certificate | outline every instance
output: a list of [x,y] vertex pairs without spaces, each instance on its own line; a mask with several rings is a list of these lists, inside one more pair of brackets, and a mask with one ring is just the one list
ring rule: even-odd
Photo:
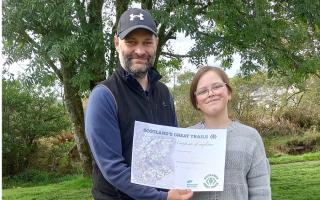
[[223,191],[227,130],[225,129],[196,129],[180,128],[158,125],[136,121],[134,130],[132,158],[131,175],[131,182],[134,183],[158,188],[169,189],[190,189],[194,191]]

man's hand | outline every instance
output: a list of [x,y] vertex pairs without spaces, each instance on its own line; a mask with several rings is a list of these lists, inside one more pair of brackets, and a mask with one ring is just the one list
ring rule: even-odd
[[173,190],[169,190],[167,198],[167,200],[187,200],[191,199],[192,195],[193,197],[193,192],[191,190],[187,189],[183,190],[177,189],[171,189]]

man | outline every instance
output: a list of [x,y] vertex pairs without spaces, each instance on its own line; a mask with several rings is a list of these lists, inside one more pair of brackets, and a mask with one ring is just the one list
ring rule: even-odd
[[110,199],[125,200],[131,199],[146,200],[187,199],[191,198],[192,194],[191,190],[171,190],[168,192],[158,190],[150,187],[134,184],[130,182],[131,172],[131,160],[134,124],[135,120],[163,125],[173,126],[177,126],[177,122],[172,98],[167,87],[163,84],[159,82],[160,76],[153,66],[155,58],[158,41],[156,29],[156,25],[149,12],[141,9],[134,8],[128,10],[122,14],[118,23],[117,34],[114,39],[115,46],[118,53],[120,64],[113,75],[96,87],[92,92],[90,96],[87,108],[85,121],[86,127],[86,135],[95,161],[93,165],[93,185],[92,194],[95,199],[112,200]]

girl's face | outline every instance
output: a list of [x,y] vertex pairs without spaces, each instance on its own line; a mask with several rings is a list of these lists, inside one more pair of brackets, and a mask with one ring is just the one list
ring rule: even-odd
[[196,91],[195,93],[197,102],[197,108],[202,111],[205,115],[213,116],[217,116],[216,117],[221,115],[228,114],[227,108],[227,104],[230,99],[231,101],[231,94],[228,89],[226,85],[218,74],[212,71],[208,71],[199,79]]

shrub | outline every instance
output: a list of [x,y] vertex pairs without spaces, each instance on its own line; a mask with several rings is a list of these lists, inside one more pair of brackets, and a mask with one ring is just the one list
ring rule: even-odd
[[295,137],[287,141],[286,145],[288,148],[288,154],[293,154],[293,155],[316,151],[316,150],[320,150],[319,148],[320,144],[320,134],[314,133],[316,134],[310,133],[312,134],[308,133],[310,134],[306,134],[302,137]]
[[290,108],[290,109],[284,111],[281,116],[284,119],[289,121],[294,124],[295,124],[300,127],[306,129],[311,128],[312,125],[317,125],[315,121],[313,120],[313,116],[308,113],[307,112],[309,111],[304,111],[301,109],[297,110],[297,109]]
[[3,80],[3,128],[2,132],[3,140],[3,176],[12,176],[22,171],[28,167],[31,155],[37,150],[37,139],[46,136],[50,136],[58,134],[63,130],[69,129],[71,125],[69,119],[67,118],[66,111],[63,104],[57,100],[57,95],[49,89],[35,86],[31,87],[19,80]]
[[38,149],[33,155],[30,164],[32,167],[40,170],[56,172],[60,174],[65,174],[78,173],[79,161],[79,156],[74,139],[73,134],[74,133],[65,132],[53,137],[46,137],[42,138],[37,141]]

